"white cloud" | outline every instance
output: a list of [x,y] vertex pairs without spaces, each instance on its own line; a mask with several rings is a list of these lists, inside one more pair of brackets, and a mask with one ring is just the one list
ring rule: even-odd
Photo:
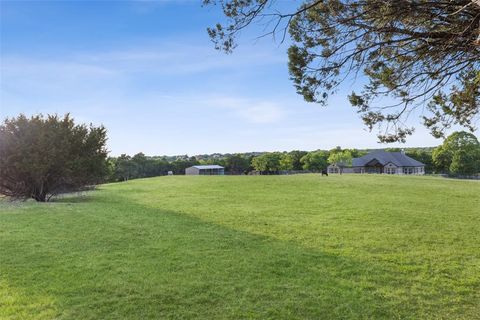
[[244,50],[240,49],[230,56],[217,51],[210,45],[188,45],[171,42],[164,42],[164,43],[152,45],[146,45],[142,47],[126,48],[119,50],[90,53],[82,53],[72,56],[71,59],[105,67],[113,70],[125,72],[145,72],[158,74],[175,75],[182,75],[206,72],[222,69],[235,69],[240,70],[245,67],[286,63],[286,55],[273,49],[258,46],[255,50]]
[[272,123],[277,122],[283,119],[285,115],[284,110],[274,103],[266,102],[261,102],[251,107],[247,107],[247,108],[239,111],[239,114],[249,121],[256,123]]
[[284,119],[287,113],[285,107],[281,106],[278,102],[234,97],[216,96],[218,97],[208,97],[201,101],[202,105],[230,110],[236,115],[247,122],[260,124],[275,123]]
[[[126,96],[135,96],[141,100],[153,90],[157,95],[159,91],[171,95],[181,95],[170,92],[172,87],[179,92],[183,84],[189,91],[196,91],[195,86],[204,85],[208,82],[216,86],[215,90],[222,91],[228,84],[224,79],[233,77],[252,67],[280,63],[284,64],[285,56],[269,49],[258,47],[254,50],[243,51],[239,50],[233,55],[227,55],[217,52],[209,45],[187,45],[170,42],[164,42],[159,44],[147,45],[100,52],[80,52],[59,57],[42,57],[13,55],[3,55],[0,64],[0,110],[3,114],[7,105],[13,113],[25,112],[24,106],[29,105],[28,109],[35,107],[58,105],[70,106],[85,103],[106,105],[124,101]],[[240,114],[246,119],[262,122],[272,121],[280,115],[275,106],[268,106],[264,104],[240,109],[247,110]],[[192,83],[190,76],[198,75],[204,79],[201,83]],[[216,83],[221,77],[224,83]],[[200,93],[200,98],[205,94]]]
[[[275,87],[268,81],[276,81],[267,69],[260,69],[279,63],[285,66],[285,54],[259,47],[245,51],[238,50],[232,55],[219,54],[208,45],[200,46],[163,43],[154,45],[110,51],[77,53],[56,59],[46,59],[28,56],[2,56],[0,68],[0,118],[21,113],[60,113],[71,112],[76,119],[86,122],[103,123],[109,128],[110,145],[114,153],[143,151],[152,154],[166,154],[198,152],[308,149],[327,148],[339,145],[351,147],[368,147],[376,145],[375,133],[366,133],[360,121],[348,105],[344,95],[337,95],[326,109],[313,104],[307,104],[292,90],[283,92],[281,88],[291,88],[286,75],[283,82],[276,82]],[[408,140],[411,145],[431,145],[435,143],[423,132]],[[261,91],[255,86],[265,82],[265,87]],[[210,141],[203,144],[197,141]]]
[[[208,76],[215,71],[225,74],[236,72],[242,72],[248,67],[285,63],[285,54],[259,47],[255,50],[242,51],[238,50],[234,55],[226,55],[216,51],[209,45],[183,45],[175,43],[162,43],[154,45],[147,45],[140,47],[119,49],[114,51],[92,52],[82,52],[60,57],[51,57],[47,59],[42,57],[2,55],[0,70],[2,89],[14,87],[17,91],[23,88],[30,90],[38,87],[39,91],[60,88],[64,91],[70,87],[76,88],[91,84],[99,90],[103,87],[110,87],[122,80],[134,81],[139,78],[150,76],[183,76],[204,73]],[[95,82],[100,81],[101,86]]]

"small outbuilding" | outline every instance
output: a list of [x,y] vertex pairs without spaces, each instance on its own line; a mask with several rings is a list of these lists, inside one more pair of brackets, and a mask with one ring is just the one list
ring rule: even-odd
[[197,165],[195,166],[189,167],[185,169],[185,174],[188,175],[224,175],[224,167],[217,165]]

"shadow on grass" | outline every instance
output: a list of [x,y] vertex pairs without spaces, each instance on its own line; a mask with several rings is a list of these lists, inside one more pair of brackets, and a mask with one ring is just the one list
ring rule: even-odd
[[94,200],[94,194],[97,190],[93,190],[91,191],[86,191],[67,193],[58,195],[54,197],[50,200],[50,202],[57,203],[77,203],[90,202]]
[[95,191],[89,191],[87,192],[75,192],[63,194],[58,195],[53,197],[46,202],[39,202],[32,199],[18,199],[4,198],[0,198],[0,205],[15,207],[16,206],[18,207],[27,204],[37,204],[42,205],[40,204],[63,203],[75,203],[90,202],[94,200],[92,192]]
[[[156,319],[160,318],[179,319],[241,319],[245,318],[266,319],[368,319],[413,317],[413,313],[407,315],[400,302],[378,294],[377,275],[386,284],[391,276],[386,270],[347,258],[305,248],[295,244],[224,227],[183,214],[146,207],[121,199],[113,199],[106,208],[94,202],[83,210],[90,210],[88,215],[63,216],[60,221],[55,214],[35,221],[35,228],[31,227],[33,221],[22,221],[24,226],[16,225],[17,231],[3,238],[0,251],[2,276],[12,291],[16,289],[40,302],[42,296],[53,297],[58,318],[107,319]],[[45,306],[40,305],[35,307],[26,306],[28,318],[34,318],[37,311]],[[71,203],[89,201],[93,198],[74,197],[60,200]]]

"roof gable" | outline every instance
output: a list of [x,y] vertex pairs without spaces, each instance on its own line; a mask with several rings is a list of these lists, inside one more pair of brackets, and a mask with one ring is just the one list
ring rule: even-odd
[[375,158],[373,158],[373,159],[367,162],[366,165],[371,166],[377,166],[379,164],[384,165],[384,164],[380,162],[380,161]]

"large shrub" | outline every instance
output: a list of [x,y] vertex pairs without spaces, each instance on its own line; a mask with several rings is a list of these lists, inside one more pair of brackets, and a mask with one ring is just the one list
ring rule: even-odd
[[449,173],[453,175],[473,175],[480,172],[480,144],[475,135],[467,132],[455,132],[446,139],[443,144],[435,149],[432,154],[433,162],[439,172]]
[[269,174],[278,172],[280,169],[280,161],[282,157],[282,154],[278,152],[273,152],[269,153],[265,153],[252,159],[251,163],[254,169],[263,173],[269,173]]
[[28,118],[22,114],[16,118],[6,119],[0,126],[0,194],[14,198],[31,198],[43,202],[60,193],[78,190],[102,181],[106,172],[106,129],[102,126],[98,127],[83,125],[76,125],[73,119],[68,114],[62,117],[55,115],[39,115]]

